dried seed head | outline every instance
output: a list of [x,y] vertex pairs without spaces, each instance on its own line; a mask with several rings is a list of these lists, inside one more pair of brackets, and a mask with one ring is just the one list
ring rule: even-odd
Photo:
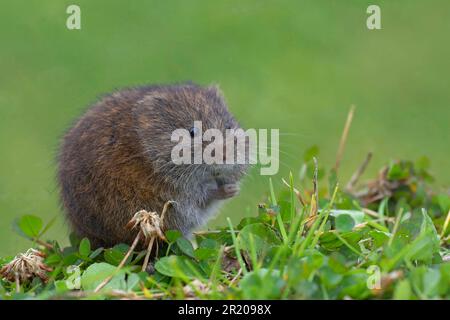
[[42,281],[46,282],[48,279],[47,273],[53,270],[44,264],[45,255],[41,252],[30,247],[24,254],[22,253],[18,254],[12,261],[5,265],[0,269],[0,276],[5,279],[12,282],[17,280],[21,283],[24,283],[34,278],[35,277],[39,277]]
[[164,228],[164,217],[166,213],[169,206],[175,204],[175,201],[167,201],[164,205],[160,216],[158,216],[157,212],[150,212],[143,210],[138,211],[128,223],[126,227],[130,229],[137,228],[135,227],[139,226],[141,232],[144,236],[146,241],[148,241],[155,236],[161,240],[166,240],[163,230]]
[[127,225],[127,227],[131,229],[139,227],[146,240],[147,239],[151,239],[153,237],[157,237],[162,240],[166,240],[164,234],[162,230],[162,220],[159,215],[155,212],[149,212],[145,210],[141,210],[136,213]]

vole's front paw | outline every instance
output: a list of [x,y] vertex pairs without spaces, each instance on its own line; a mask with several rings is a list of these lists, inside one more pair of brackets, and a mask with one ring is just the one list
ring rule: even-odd
[[227,199],[235,196],[239,194],[240,189],[238,185],[236,184],[223,184],[225,185],[220,185],[217,190],[217,198],[220,199]]

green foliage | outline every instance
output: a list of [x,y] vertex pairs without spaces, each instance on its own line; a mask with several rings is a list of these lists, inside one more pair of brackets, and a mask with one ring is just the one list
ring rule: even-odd
[[95,263],[89,266],[83,273],[81,277],[81,286],[83,290],[94,290],[106,277],[113,276],[112,280],[107,284],[103,290],[112,289],[126,289],[125,276],[124,272],[120,272],[115,275],[116,267],[110,264],[103,262],[100,263]]
[[[370,182],[351,192],[334,187],[339,180],[335,170],[331,170],[330,189],[320,191],[317,213],[311,208],[312,191],[303,186],[296,188],[291,174],[286,189],[276,190],[270,181],[268,187],[270,196],[267,202],[259,205],[254,216],[244,218],[234,227],[229,219],[228,228],[197,233],[192,241],[183,237],[179,231],[169,230],[165,233],[167,241],[158,244],[158,255],[152,262],[154,273],[141,272],[141,267],[146,251],[131,253],[121,269],[117,267],[131,248],[125,244],[118,244],[111,248],[92,248],[89,240],[70,236],[71,245],[62,249],[56,241],[43,242],[42,237],[47,228],[40,218],[28,215],[22,217],[15,222],[17,232],[33,241],[33,245],[46,255],[45,264],[52,268],[46,283],[36,278],[16,288],[16,284],[3,279],[0,283],[0,296],[5,299],[45,299],[53,297],[71,298],[78,297],[97,299],[128,297],[134,299],[157,298],[174,299],[192,297],[211,299],[419,299],[450,298],[450,271],[448,231],[444,230],[450,200],[447,194],[433,192],[428,183],[432,181],[428,160],[423,158],[416,162],[397,161],[382,169],[377,181],[388,188],[388,196],[378,197],[379,190],[372,186],[381,184]],[[304,160],[307,167],[314,166],[312,159],[320,152],[316,146],[306,151]],[[108,277],[112,279],[98,292],[93,292],[98,285]],[[303,190],[304,207],[297,198],[296,189]],[[6,265],[13,257],[0,258],[0,265]]]
[[79,249],[79,253],[82,257],[87,258],[91,252],[91,248],[90,241],[86,238],[85,238],[80,242]]
[[31,215],[25,215],[16,221],[16,230],[23,235],[32,239],[36,238],[39,236],[41,229],[42,231],[43,224],[41,218]]

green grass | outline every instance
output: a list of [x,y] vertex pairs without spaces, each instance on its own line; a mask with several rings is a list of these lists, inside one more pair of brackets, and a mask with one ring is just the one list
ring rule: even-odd
[[[65,9],[72,1],[2,0],[0,15],[0,229],[0,254],[13,254],[28,247],[28,242],[14,238],[11,225],[15,218],[27,214],[37,215],[48,221],[54,217],[59,217],[48,235],[67,245],[68,232],[58,205],[58,196],[54,181],[55,159],[60,137],[73,120],[99,95],[119,87],[147,83],[169,83],[191,79],[203,84],[217,81],[224,91],[232,111],[245,127],[281,129],[281,168],[279,176],[273,178],[275,191],[282,188],[281,177],[287,177],[291,168],[301,168],[303,149],[315,143],[321,145],[320,164],[330,166],[341,125],[349,106],[355,103],[357,111],[349,139],[341,175],[346,178],[370,150],[374,151],[374,159],[367,173],[373,175],[389,154],[392,158],[417,158],[424,154],[433,159],[434,173],[445,187],[450,181],[448,162],[448,126],[450,97],[448,93],[450,66],[450,45],[448,38],[450,2],[437,0],[427,3],[419,0],[377,1],[382,7],[382,31],[368,31],[365,27],[366,7],[371,1],[245,1],[134,1],[125,5],[122,1],[76,1],[82,9],[82,31],[68,31],[65,27]],[[234,223],[254,213],[253,205],[261,201],[268,190],[266,179],[255,172],[244,183],[241,196],[230,202],[211,226],[226,225],[225,217],[229,216]],[[298,170],[293,170],[294,179],[298,180]]]
[[[92,249],[88,239],[77,239],[71,235],[69,246],[63,247],[56,241],[45,240],[45,233],[53,226],[34,216],[23,216],[16,222],[16,229],[19,234],[32,241],[32,245],[46,256],[34,270],[13,272],[8,271],[13,257],[0,257],[0,272],[5,278],[0,281],[0,297],[4,299],[45,299],[52,298],[75,299],[79,298],[96,299],[184,299],[189,298],[212,299],[450,299],[450,227],[450,195],[432,190],[430,184],[433,180],[426,160],[393,162],[383,168],[383,174],[366,183],[360,183],[350,189],[339,187],[344,181],[336,177],[336,169],[331,170],[328,175],[313,175],[317,167],[311,156],[318,155],[310,149],[305,154],[304,161],[313,183],[307,182],[301,185],[291,177],[289,185],[277,190],[269,181],[270,197],[258,205],[258,212],[234,225],[228,218],[228,227],[196,233],[192,242],[182,238],[180,231],[166,231],[166,239],[160,245],[157,256],[153,261],[155,271],[151,274],[140,271],[146,251],[134,251],[128,245],[119,244],[111,248]],[[312,199],[301,203],[298,199],[299,194],[304,199]]]

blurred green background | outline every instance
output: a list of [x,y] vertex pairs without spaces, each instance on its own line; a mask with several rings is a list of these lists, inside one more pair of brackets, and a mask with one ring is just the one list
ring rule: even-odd
[[[449,155],[450,83],[450,2],[414,0],[380,1],[349,0],[345,1],[253,1],[239,0],[217,1],[182,0],[174,1],[81,1],[1,0],[0,8],[0,255],[13,254],[28,247],[29,243],[13,233],[11,225],[15,217],[25,214],[35,214],[47,221],[56,216],[60,217],[47,236],[66,242],[68,232],[58,204],[58,194],[55,185],[55,157],[61,136],[70,123],[99,95],[124,86],[192,80],[202,84],[219,83],[227,98],[231,110],[245,127],[281,128],[281,164],[279,176],[274,178],[276,189],[281,189],[280,177],[287,176],[290,169],[297,175],[302,162],[302,154],[307,147],[317,143],[321,149],[319,160],[322,165],[332,166],[346,114],[352,103],[357,107],[342,165],[342,176],[345,180],[362,161],[369,149],[375,154],[366,176],[373,175],[378,167],[391,158],[417,158],[426,154],[432,161],[432,170],[442,186],[450,183]],[[243,184],[241,195],[226,205],[221,214],[211,225],[222,225],[226,216],[231,216],[235,221],[244,215],[254,214],[256,205],[267,192],[267,177],[260,177],[256,171]],[[369,31],[366,27],[366,9],[369,4],[379,4],[382,11],[382,30]],[[66,27],[66,8],[70,3],[81,6],[82,30],[69,31]]]

